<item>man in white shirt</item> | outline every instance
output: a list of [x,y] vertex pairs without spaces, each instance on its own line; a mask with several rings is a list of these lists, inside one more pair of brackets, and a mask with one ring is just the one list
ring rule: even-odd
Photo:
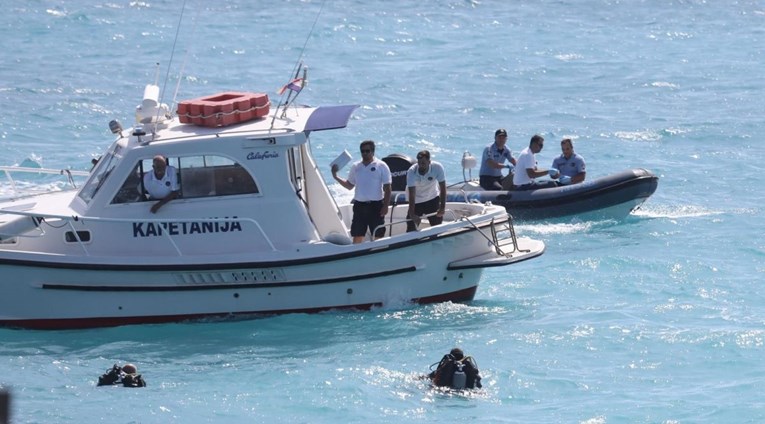
[[553,181],[546,183],[537,183],[535,179],[548,174],[552,178],[556,178],[560,174],[556,169],[544,170],[538,169],[535,154],[540,152],[543,148],[544,140],[542,136],[538,135],[534,135],[531,139],[528,147],[523,150],[517,160],[515,173],[513,178],[514,190],[529,190],[539,188],[555,187],[556,185]]
[[430,154],[428,150],[422,150],[417,155],[417,164],[412,165],[407,172],[408,202],[408,211],[407,232],[417,231],[422,216],[430,214],[427,218],[431,226],[437,225],[442,223],[445,210],[446,194],[445,176],[442,164],[430,160]]
[[368,230],[373,233],[374,240],[385,237],[384,218],[388,213],[391,191],[392,176],[386,163],[374,157],[375,143],[371,140],[365,140],[360,145],[362,160],[354,164],[350,169],[347,180],[337,176],[338,166],[334,164],[331,170],[333,178],[344,187],[349,190],[354,189],[353,214],[351,229],[351,234],[354,244],[363,242]]
[[143,181],[144,188],[149,194],[150,198],[159,201],[153,204],[150,210],[154,214],[164,205],[179,196],[179,188],[176,170],[174,167],[167,165],[166,157],[158,155],[153,158],[152,171],[144,174]]

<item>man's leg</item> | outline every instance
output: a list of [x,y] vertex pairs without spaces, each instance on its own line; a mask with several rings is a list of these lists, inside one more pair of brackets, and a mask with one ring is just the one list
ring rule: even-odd
[[353,203],[353,216],[351,226],[351,234],[354,244],[362,243],[366,235],[367,228],[366,221],[365,204],[361,203]]
[[376,240],[385,237],[385,233],[386,231],[384,226],[382,226],[385,222],[385,217],[379,215],[382,208],[383,202],[379,201],[377,202],[372,202],[369,204],[368,215],[368,219],[370,231],[373,235],[373,239]]

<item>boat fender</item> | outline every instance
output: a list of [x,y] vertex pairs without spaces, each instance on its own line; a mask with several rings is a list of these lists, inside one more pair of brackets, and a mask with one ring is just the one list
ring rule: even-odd
[[407,188],[406,183],[406,174],[409,168],[417,162],[405,155],[395,153],[390,155],[389,155],[382,159],[388,166],[390,170],[392,179],[391,190],[394,191],[406,191]]
[[326,242],[338,245],[348,245],[352,244],[352,239],[348,235],[333,231],[327,234],[323,239]]

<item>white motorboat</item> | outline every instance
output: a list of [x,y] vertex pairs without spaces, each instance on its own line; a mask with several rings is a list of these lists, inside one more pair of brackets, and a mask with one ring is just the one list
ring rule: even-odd
[[[483,268],[512,264],[542,255],[543,242],[515,236],[506,208],[489,204],[449,202],[443,224],[406,234],[406,207],[392,208],[386,220],[387,237],[353,245],[349,236],[352,207],[336,204],[310,151],[309,135],[318,131],[344,128],[356,106],[307,107],[291,105],[272,109],[265,94],[225,93],[179,104],[177,117],[157,101],[157,87],[149,85],[137,114],[137,125],[125,131],[115,120],[109,125],[117,137],[90,172],[81,186],[32,194],[12,194],[0,204],[0,325],[25,328],[62,329],[180,321],[191,319],[347,309],[365,309],[404,302],[422,303],[473,300]],[[181,194],[154,214],[149,210],[156,201],[148,200],[142,182],[155,155],[164,155],[177,172]],[[10,177],[15,170],[40,174],[50,170],[3,168]]]

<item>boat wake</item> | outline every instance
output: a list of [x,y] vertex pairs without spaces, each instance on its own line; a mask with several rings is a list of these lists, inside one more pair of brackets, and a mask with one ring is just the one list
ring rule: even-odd
[[632,212],[632,215],[643,218],[662,218],[667,219],[692,218],[719,215],[725,213],[725,211],[708,209],[700,206],[688,205],[678,205],[676,206],[658,206],[644,207]]
[[516,224],[515,226],[518,232],[521,232],[525,234],[534,233],[542,235],[588,233],[594,228],[602,226],[605,224],[611,225],[616,221],[610,220],[605,220],[603,221],[592,221],[572,223],[538,223],[526,225],[522,224]]

